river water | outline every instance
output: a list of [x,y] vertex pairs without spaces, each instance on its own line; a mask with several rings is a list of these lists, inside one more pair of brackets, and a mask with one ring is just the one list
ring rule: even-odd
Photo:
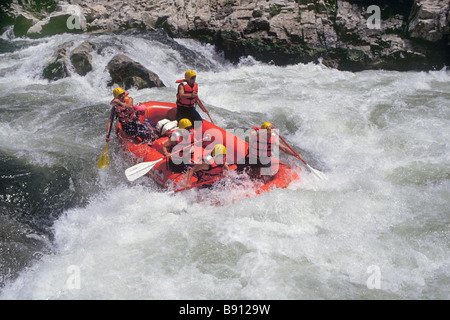
[[[369,71],[354,73],[329,69],[320,64],[301,64],[283,67],[260,63],[247,56],[237,65],[228,64],[212,47],[189,40],[173,40],[158,32],[97,35],[61,35],[35,40],[13,38],[9,29],[0,38],[0,250],[0,299],[416,299],[448,299],[450,283],[450,145],[450,71],[410,72]],[[329,180],[318,180],[297,160],[284,156],[284,160],[301,171],[301,178],[287,188],[219,206],[195,201],[197,190],[167,196],[149,177],[128,182],[123,171],[133,164],[123,153],[115,138],[109,143],[110,165],[99,171],[97,161],[104,146],[112,89],[107,84],[110,79],[105,68],[111,57],[121,52],[158,74],[166,87],[129,91],[135,102],[160,101],[175,102],[176,82],[189,68],[196,71],[200,97],[217,124],[228,129],[246,129],[269,120],[311,166],[325,173]],[[71,77],[52,82],[42,79],[42,70],[61,44],[71,42],[74,48],[85,40],[94,43],[93,70],[84,77],[72,73]]]

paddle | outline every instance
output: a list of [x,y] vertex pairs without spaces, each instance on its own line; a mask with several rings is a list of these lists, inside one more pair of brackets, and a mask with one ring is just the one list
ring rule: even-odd
[[[125,174],[127,178],[129,181],[133,181],[143,176],[149,172],[155,165],[162,161],[166,159],[168,157],[164,157],[157,160],[148,162],[143,162],[135,165],[125,170]],[[209,134],[206,137],[191,144],[185,147],[178,151],[177,152],[183,151],[187,148],[192,146],[192,145],[210,138]]]
[[207,114],[212,124],[216,124],[214,122],[210,116],[208,111],[206,111]]
[[209,112],[204,106],[200,99],[197,96],[197,101],[202,110],[203,111],[207,114],[209,118],[211,123],[214,124],[215,124],[212,119],[209,113]]
[[155,165],[162,161],[166,159],[167,158],[162,158],[157,160],[149,162],[143,162],[133,166],[125,170],[125,174],[127,178],[129,181],[133,181],[143,176],[149,172]]
[[[107,167],[109,164],[109,159],[108,146],[109,142],[106,142],[106,145],[101,154],[98,161],[98,167],[101,168]],[[115,107],[114,105],[110,122],[109,132],[108,130],[107,138],[111,137],[110,136],[111,130],[113,125],[115,113]]]
[[[197,187],[205,184],[209,184],[218,180],[222,179],[224,177],[219,177],[217,178],[216,178],[203,182],[192,185],[191,188]],[[175,190],[169,191],[166,193],[171,194],[182,191],[187,189],[186,187]]]
[[302,157],[298,155],[298,153],[294,151],[292,147],[287,143],[283,137],[282,137],[277,133],[278,136],[286,145],[293,153],[299,157],[300,157],[300,159],[312,173],[316,175],[316,177],[317,177],[322,180],[328,180],[328,178],[320,171],[311,167]]

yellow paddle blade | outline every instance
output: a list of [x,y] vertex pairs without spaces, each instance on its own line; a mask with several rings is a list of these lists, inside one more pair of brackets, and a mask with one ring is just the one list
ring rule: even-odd
[[106,143],[106,145],[101,154],[98,161],[98,167],[101,168],[107,167],[109,163],[108,145],[108,143]]

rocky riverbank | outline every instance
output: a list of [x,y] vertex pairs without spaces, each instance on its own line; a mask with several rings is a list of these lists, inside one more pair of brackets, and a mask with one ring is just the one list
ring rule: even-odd
[[398,0],[394,2],[386,0],[202,0],[115,1],[98,0],[92,1],[73,0],[59,2],[57,11],[39,18],[23,10],[18,4],[13,1],[14,31],[17,36],[39,37],[64,32],[113,32],[132,29],[154,30],[163,28],[170,37],[188,37],[211,43],[224,52],[225,57],[234,62],[245,56],[251,55],[258,60],[281,65],[322,61],[325,65],[342,70],[356,71],[370,69],[405,70],[431,70],[449,66],[450,0]]

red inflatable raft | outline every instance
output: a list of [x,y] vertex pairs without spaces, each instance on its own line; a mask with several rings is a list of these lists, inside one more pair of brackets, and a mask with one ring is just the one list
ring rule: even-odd
[[[199,129],[194,126],[196,136],[196,140],[203,140],[194,144],[194,157],[195,161],[201,161],[202,156],[210,152],[216,143],[220,143],[226,146],[227,152],[227,161],[230,165],[230,170],[236,170],[236,165],[245,155],[248,149],[248,143],[237,136],[205,120]],[[162,148],[163,144],[170,138],[166,137],[159,138],[150,145],[129,137],[121,128],[119,123],[116,129],[119,141],[126,152],[130,154],[134,163],[151,162],[164,158]],[[175,173],[170,170],[166,159],[155,164],[146,174],[151,177],[161,186],[169,190],[177,190],[183,188],[186,184],[187,173]],[[275,188],[285,188],[293,181],[299,177],[296,171],[287,165],[272,157],[272,167],[275,165],[277,169],[275,174],[270,182],[263,184],[259,184],[255,183],[253,188],[252,193],[257,194],[271,190]],[[134,107],[144,113],[140,120],[149,119],[154,123],[164,119],[175,120],[176,112],[176,104],[165,102],[149,101]],[[194,175],[191,182],[192,186],[197,183],[197,179]],[[212,137],[206,142],[205,136]]]

